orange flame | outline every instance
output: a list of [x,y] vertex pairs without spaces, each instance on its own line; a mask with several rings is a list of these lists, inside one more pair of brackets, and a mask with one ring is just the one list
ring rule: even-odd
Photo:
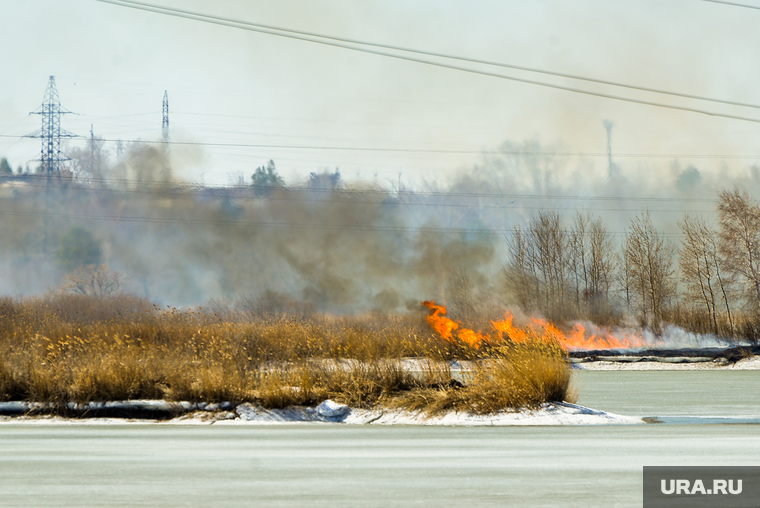
[[463,341],[472,347],[477,349],[483,341],[490,340],[488,336],[481,333],[466,328],[462,328],[458,333],[458,337]]
[[529,336],[525,330],[512,326],[513,317],[511,313],[506,312],[504,321],[493,321],[491,322],[494,329],[501,334],[506,334],[513,342],[518,343],[528,342]]
[[452,331],[458,328],[459,324],[443,316],[446,314],[446,307],[437,305],[432,301],[423,301],[422,305],[426,306],[432,310],[432,314],[428,315],[427,319],[433,329],[438,333],[446,340],[452,341]]
[[[597,334],[587,334],[586,327],[577,322],[568,334],[564,333],[551,323],[543,319],[537,318],[531,318],[532,324],[522,328],[513,325],[513,314],[506,312],[503,321],[491,321],[493,329],[501,340],[507,338],[515,343],[524,343],[533,340],[553,341],[558,343],[566,350],[623,349],[646,346],[645,340],[639,336],[628,336],[618,337],[603,327],[597,327]],[[433,311],[427,318],[433,329],[443,338],[451,342],[457,342],[453,334],[455,330],[458,339],[475,348],[479,348],[484,341],[493,341],[488,333],[477,332],[463,327],[457,322],[445,317],[446,308],[431,301],[421,302]]]
[[604,327],[597,327],[597,334],[588,333],[582,324],[576,323],[568,336],[564,338],[561,342],[564,348],[569,349],[601,350],[610,349],[626,349],[646,346],[647,344],[645,340],[642,336],[630,335],[617,336],[608,329]]
[[460,324],[444,316],[446,313],[446,307],[435,304],[433,301],[425,301],[421,304],[433,310],[432,314],[428,315],[427,319],[433,329],[443,338],[451,342],[455,342],[452,333],[454,330],[458,330],[457,337],[468,345],[477,349],[484,340],[488,340],[487,336],[481,333],[465,328],[460,328]]

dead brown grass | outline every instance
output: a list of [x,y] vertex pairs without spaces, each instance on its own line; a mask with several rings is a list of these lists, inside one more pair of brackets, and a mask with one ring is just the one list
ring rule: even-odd
[[[187,311],[157,307],[137,297],[123,296],[97,298],[79,295],[53,295],[25,300],[0,299],[0,400],[21,400],[58,403],[157,398],[173,400],[254,402],[268,408],[316,404],[329,397],[356,407],[387,405],[432,411],[455,409],[484,413],[567,399],[571,372],[560,347],[544,341],[517,345],[504,340],[483,351],[444,341],[428,329],[423,316],[389,316],[273,318],[269,321],[234,311],[206,314],[203,309]],[[448,359],[470,359],[475,366],[460,388],[452,379]],[[405,368],[402,358],[418,358],[419,369]]]
[[564,351],[556,344],[539,341],[528,344],[517,344],[505,343],[491,349],[488,356],[475,363],[471,371],[467,372],[464,387],[451,383],[446,386],[439,386],[435,389],[425,388],[405,393],[392,402],[395,406],[425,411],[432,414],[437,414],[452,410],[489,414],[503,409],[534,408],[547,401],[575,401],[575,396],[571,389],[571,372],[567,364]]

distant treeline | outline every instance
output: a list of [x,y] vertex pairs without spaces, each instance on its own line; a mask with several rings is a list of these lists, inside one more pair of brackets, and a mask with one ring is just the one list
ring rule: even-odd
[[557,212],[541,211],[531,217],[526,227],[517,227],[508,241],[509,259],[504,271],[506,289],[517,304],[527,311],[540,313],[557,322],[587,318],[602,324],[619,324],[627,316],[635,316],[641,325],[657,330],[665,320],[695,332],[746,338],[755,341],[760,338],[760,208],[744,190],[720,191],[717,208],[718,224],[714,227],[701,218],[685,215],[678,224],[682,238],[679,244],[655,228],[647,211],[632,220],[621,242],[608,230],[603,220],[579,211],[568,226]]
[[[392,314],[421,310],[420,301],[435,300],[448,308],[451,317],[474,329],[490,329],[489,319],[500,318],[506,307],[544,316],[558,324],[587,318],[603,325],[639,325],[658,331],[666,321],[694,332],[757,340],[760,336],[760,207],[749,195],[760,191],[760,171],[710,172],[675,165],[655,183],[643,174],[620,171],[602,179],[584,167],[569,167],[567,161],[536,144],[504,144],[505,155],[463,172],[448,182],[431,181],[415,191],[395,182],[390,190],[373,184],[347,184],[337,168],[309,173],[299,185],[287,185],[272,160],[239,177],[236,185],[212,188],[188,183],[176,177],[185,154],[139,143],[118,147],[115,154],[105,149],[102,140],[94,139],[88,148],[71,152],[71,168],[49,177],[35,170],[12,173],[10,163],[0,163],[0,295],[29,296],[56,289],[88,295],[133,293],[157,303],[187,307],[211,302],[255,308],[261,314],[318,313],[353,315],[369,312]],[[683,202],[711,201],[722,185],[736,188],[719,193],[715,225],[696,215],[685,215],[678,223],[655,213],[682,213]],[[580,210],[596,199],[662,203],[661,209],[634,215],[642,208],[594,208],[591,213],[605,213],[603,219],[582,210],[569,217],[560,210]]]

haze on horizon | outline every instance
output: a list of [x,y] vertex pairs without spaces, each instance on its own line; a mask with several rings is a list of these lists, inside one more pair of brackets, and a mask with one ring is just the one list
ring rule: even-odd
[[[367,203],[345,195],[324,206],[275,200],[262,207],[245,200],[220,210],[229,215],[241,206],[256,220],[290,222],[306,217],[331,227],[346,216],[379,234],[331,236],[322,229],[299,234],[254,230],[233,238],[212,223],[201,229],[186,223],[167,234],[92,222],[87,224],[104,243],[105,258],[160,300],[186,304],[255,287],[273,287],[345,309],[358,299],[370,306],[378,299],[401,309],[408,297],[430,298],[441,285],[435,264],[427,264],[421,253],[429,251],[444,267],[447,254],[458,265],[471,267],[487,288],[504,262],[503,234],[541,208],[601,215],[612,232],[620,237],[635,213],[649,210],[656,225],[672,235],[683,212],[712,216],[717,191],[737,185],[755,195],[760,188],[756,142],[760,123],[592,96],[132,9],[96,0],[66,2],[9,0],[0,4],[0,42],[8,49],[0,89],[0,154],[14,166],[35,166],[40,140],[21,137],[39,129],[39,117],[27,114],[40,105],[49,75],[55,75],[62,106],[76,114],[63,116],[63,128],[84,137],[66,142],[68,153],[87,150],[91,125],[114,166],[150,161],[138,150],[116,157],[116,140],[154,142],[161,139],[161,102],[165,89],[170,96],[171,181],[220,185],[248,183],[254,170],[272,160],[289,187],[305,182],[311,173],[337,170],[349,188],[383,190]],[[751,65],[760,11],[699,0],[617,2],[585,1],[489,2],[322,2],[164,1],[161,5],[308,32],[505,63],[746,104],[760,104],[757,69]],[[760,120],[759,108],[720,104],[432,57],[423,59],[631,99]],[[26,260],[33,272],[15,269],[17,259],[6,264],[3,290],[15,294],[36,294],[52,284],[57,269]],[[256,256],[283,266],[267,270],[249,266],[246,277],[240,276],[252,235],[260,235]],[[401,191],[438,192],[391,210],[384,206]],[[429,238],[422,227],[466,232],[467,239]],[[161,196],[148,197],[139,214],[162,213]],[[196,207],[199,220],[215,221],[220,209]],[[119,199],[101,201],[99,211],[119,209]],[[394,238],[402,244],[377,263]],[[156,265],[144,265],[157,253],[165,254]],[[608,135],[611,131],[612,161],[608,160]],[[387,227],[409,228],[396,236]],[[350,281],[335,287],[336,274]],[[509,198],[488,201],[487,193]],[[24,218],[12,225],[24,232]],[[55,232],[62,237],[72,223]]]
[[[230,184],[272,158],[288,182],[302,181],[311,171],[339,167],[344,179],[375,182],[384,186],[435,181],[449,183],[456,172],[483,163],[482,151],[498,151],[503,142],[532,142],[566,153],[593,154],[575,158],[572,163],[606,169],[606,120],[613,121],[613,151],[630,172],[656,174],[677,158],[682,166],[696,165],[701,171],[740,170],[756,162],[760,124],[605,99],[153,13],[91,0],[5,0],[0,7],[0,43],[6,48],[2,68],[5,76],[0,85],[0,151],[16,169],[38,158],[39,141],[20,137],[38,129],[39,117],[27,115],[41,104],[48,76],[55,75],[63,107],[78,114],[64,116],[63,128],[87,138],[92,126],[96,135],[109,140],[160,139],[162,92],[169,90],[172,141],[200,144],[175,150],[186,155],[180,178],[197,183]],[[744,103],[760,104],[759,70],[751,64],[760,35],[756,29],[760,11],[696,0],[611,2],[598,0],[562,1],[390,2],[290,1],[276,2],[229,0],[222,2],[165,0],[156,4],[268,25],[499,62]],[[459,62],[462,66],[587,90],[760,119],[760,111],[641,92],[518,71]],[[86,143],[84,139],[70,141],[71,148]],[[394,151],[368,151],[361,148],[389,148]],[[255,145],[226,147],[212,144]]]

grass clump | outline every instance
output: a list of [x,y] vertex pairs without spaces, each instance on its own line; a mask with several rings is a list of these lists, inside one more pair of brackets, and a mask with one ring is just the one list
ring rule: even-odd
[[[424,315],[336,317],[312,314],[296,317],[274,316],[262,317],[234,311],[207,313],[202,309],[187,311],[157,307],[135,296],[93,297],[76,295],[54,295],[22,300],[0,299],[0,399],[59,403],[138,399],[142,398],[214,402],[224,401],[251,402],[270,409],[295,405],[314,405],[329,398],[357,407],[387,406],[436,412],[455,410],[489,413],[504,409],[528,407],[569,398],[570,372],[564,352],[555,342],[543,341],[516,344],[503,337],[494,337],[487,347],[476,349],[464,344],[443,340],[428,328]],[[449,360],[468,360],[472,367],[459,381],[453,380]]]
[[439,414],[451,410],[471,412],[481,414],[490,414],[504,409],[535,408],[548,401],[574,401],[575,397],[571,390],[571,374],[564,352],[556,343],[541,342],[516,344],[506,343],[494,347],[478,361],[474,363],[472,369],[466,373],[464,384],[450,383],[408,392],[396,399],[395,406],[423,410],[431,414]]

